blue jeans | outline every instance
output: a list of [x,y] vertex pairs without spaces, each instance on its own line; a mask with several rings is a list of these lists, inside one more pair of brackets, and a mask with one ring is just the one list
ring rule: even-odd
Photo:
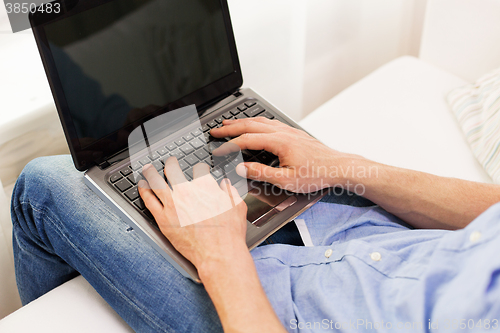
[[[76,276],[80,273],[129,325],[137,332],[221,332],[222,328],[214,307],[203,286],[186,279],[122,220],[90,190],[85,186],[81,173],[76,171],[69,156],[35,159],[27,165],[17,182],[12,200],[13,239],[17,285],[24,305]],[[322,201],[361,206],[373,205],[369,200],[346,193],[342,195],[328,195]],[[298,235],[295,228],[285,228],[269,238],[271,243],[284,243],[293,244]]]

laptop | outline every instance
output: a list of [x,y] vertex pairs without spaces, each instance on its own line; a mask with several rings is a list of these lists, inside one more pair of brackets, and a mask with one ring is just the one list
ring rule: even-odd
[[[279,168],[279,158],[265,151],[241,151],[235,160],[217,161],[212,152],[214,143],[223,143],[231,138],[217,140],[209,135],[210,128],[219,127],[224,119],[252,118],[260,116],[278,120],[296,128],[301,127],[256,92],[248,88],[242,89],[243,80],[226,0],[58,0],[60,11],[30,13],[30,21],[75,167],[84,173],[85,184],[186,277],[200,283],[196,268],[176,250],[163,235],[138,194],[137,185],[143,165],[151,164],[161,172],[167,157],[176,156],[187,179],[192,179],[192,167],[198,163],[209,163],[213,177],[219,182],[226,177],[230,178],[248,206],[246,243],[251,250],[320,199],[324,193],[297,194],[286,192],[270,184],[243,179],[227,168],[243,161],[255,161]],[[136,133],[139,139],[130,141]]]

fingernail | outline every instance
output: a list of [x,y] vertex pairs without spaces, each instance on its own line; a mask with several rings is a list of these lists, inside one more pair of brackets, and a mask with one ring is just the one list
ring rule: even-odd
[[248,168],[242,163],[241,163],[236,166],[235,170],[238,175],[242,177],[247,178]]
[[235,121],[233,120],[235,119],[226,119],[228,120],[223,120],[223,124],[229,124]]
[[144,165],[142,169],[143,171],[143,172],[151,168],[153,166],[151,164],[148,164]]

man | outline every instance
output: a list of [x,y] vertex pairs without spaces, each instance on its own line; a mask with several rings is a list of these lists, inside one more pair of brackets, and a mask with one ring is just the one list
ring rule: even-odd
[[[146,166],[143,171],[146,181],[140,182],[140,194],[164,234],[181,253],[197,267],[203,285],[198,285],[183,277],[126,225],[87,188],[67,157],[40,159],[29,164],[20,176],[14,192],[12,207],[17,281],[24,304],[81,273],[113,308],[138,332],[234,332],[334,331],[375,330],[379,331],[482,328],[486,330],[498,328],[500,312],[498,274],[500,270],[500,205],[488,208],[500,200],[500,187],[441,177],[379,164],[357,156],[338,152],[327,147],[305,133],[274,120],[257,118],[224,121],[224,126],[210,132],[215,137],[234,137],[232,142],[242,149],[266,150],[280,157],[280,168],[273,168],[256,163],[245,163],[237,166],[238,173],[252,179],[263,180],[289,190],[301,191],[332,186],[351,191],[362,188],[365,199],[343,191],[343,195],[330,194],[299,217],[305,220],[315,247],[276,244],[261,246],[249,252],[245,243],[246,207],[227,180],[219,186],[209,174],[208,166],[196,165],[192,182],[187,183],[174,157],[166,161],[164,173],[174,189],[169,188],[155,169]],[[179,218],[193,222],[200,216],[215,216],[201,222],[180,226]]]

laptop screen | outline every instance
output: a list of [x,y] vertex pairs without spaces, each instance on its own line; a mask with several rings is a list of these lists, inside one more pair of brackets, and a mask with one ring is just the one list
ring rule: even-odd
[[199,105],[214,97],[206,92],[192,100],[186,98],[239,71],[239,66],[232,53],[228,31],[221,0],[112,0],[88,8],[66,13],[63,17],[54,19],[43,25],[43,38],[51,57],[52,70],[48,70],[49,77],[57,77],[55,99],[64,99],[64,104],[59,101],[58,107],[63,108],[64,120],[71,129],[70,135],[76,150],[95,150],[91,147],[106,137],[105,145],[117,140],[116,136],[120,130],[132,124],[147,120],[149,116],[164,112],[170,104],[170,109],[190,103]]

